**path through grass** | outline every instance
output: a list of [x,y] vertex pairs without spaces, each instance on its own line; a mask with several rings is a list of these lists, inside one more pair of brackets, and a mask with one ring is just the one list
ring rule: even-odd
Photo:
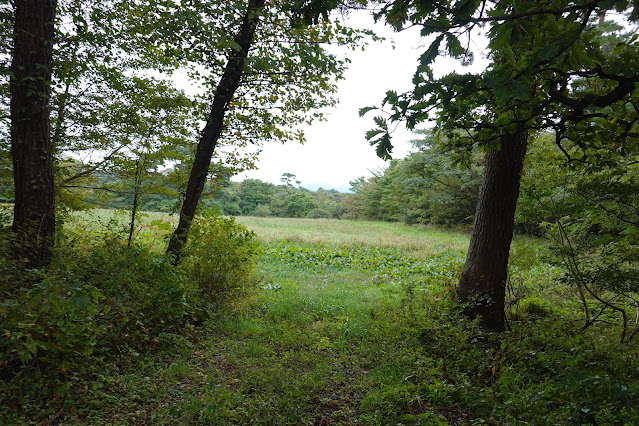
[[[127,353],[96,381],[74,417],[78,422],[120,424],[388,425],[393,424],[623,424],[638,419],[639,383],[634,347],[616,345],[617,330],[592,329],[580,334],[578,325],[566,320],[573,314],[535,304],[507,334],[487,334],[462,318],[451,303],[453,287],[463,262],[467,236],[389,224],[339,221],[239,218],[240,222],[257,232],[264,245],[253,291],[239,302],[220,311],[209,321],[182,336],[165,336],[150,354]],[[536,255],[544,246],[524,239],[516,244],[517,273],[531,282],[546,281],[550,270]]]

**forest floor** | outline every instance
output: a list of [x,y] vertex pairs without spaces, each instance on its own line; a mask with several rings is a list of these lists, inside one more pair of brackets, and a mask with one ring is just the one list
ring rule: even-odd
[[468,237],[462,232],[449,232],[384,223],[320,220],[241,218],[237,220],[256,232],[263,245],[253,290],[237,302],[220,310],[206,323],[192,328],[184,335],[165,336],[163,345],[146,354],[126,353],[104,367],[99,379],[88,385],[85,394],[64,410],[45,419],[45,423],[136,424],[388,425],[393,424],[630,424],[639,419],[639,365],[636,360],[637,344],[619,345],[617,330],[599,327],[579,332],[578,305],[555,280],[558,270],[542,261],[546,246],[540,241],[520,237],[513,246],[509,292],[525,292],[529,297],[509,310],[510,331],[499,334],[486,333],[461,316],[452,302],[455,281],[463,264]]

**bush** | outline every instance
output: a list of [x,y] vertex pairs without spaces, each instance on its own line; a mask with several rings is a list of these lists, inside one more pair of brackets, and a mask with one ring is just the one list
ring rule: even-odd
[[206,211],[194,223],[189,234],[189,241],[185,248],[182,266],[187,272],[189,279],[196,285],[204,299],[216,305],[230,298],[236,297],[248,288],[255,264],[259,246],[255,238],[255,234],[235,222],[234,218],[224,218],[211,211]]
[[520,304],[520,310],[522,314],[530,318],[537,319],[550,318],[554,316],[556,308],[549,301],[542,299],[538,297],[531,297],[523,300]]
[[332,218],[333,216],[328,210],[320,208],[315,208],[308,214],[307,218],[317,219]]
[[58,369],[63,363],[78,361],[96,352],[116,354],[129,349],[138,351],[148,347],[159,333],[178,329],[196,313],[192,286],[181,271],[171,265],[165,256],[139,246],[127,247],[124,241],[112,236],[106,236],[99,244],[93,245],[86,241],[77,243],[81,236],[75,236],[76,244],[63,250],[58,249],[49,271],[43,272],[40,280],[28,288],[20,289],[0,304],[0,318],[5,339],[0,340],[0,351],[3,360],[0,369],[20,367],[36,364],[45,369],[48,364]]
[[[33,410],[53,416],[61,406],[72,407],[80,394],[87,391],[83,384],[98,380],[105,366],[116,364],[118,369],[133,365],[138,354],[173,346],[176,339],[189,342],[198,329],[194,327],[210,313],[212,303],[217,304],[247,287],[254,263],[254,256],[258,246],[251,233],[231,220],[208,214],[194,225],[184,261],[180,266],[173,266],[168,257],[140,244],[128,248],[125,238],[112,231],[96,236],[82,230],[59,239],[49,270],[25,271],[19,262],[10,261],[8,237],[0,241],[0,353],[0,398],[5,406],[21,407],[26,392],[34,403],[14,415],[21,416]],[[0,407],[0,419],[4,413],[4,407]]]
[[264,217],[268,217],[273,215],[273,213],[269,205],[265,204],[259,204],[253,213],[255,216]]
[[[178,267],[173,266],[165,255],[139,245],[128,247],[125,240],[112,233],[101,235],[98,243],[82,232],[74,234],[59,245],[49,270],[31,272],[31,279],[18,285],[5,282],[0,288],[5,290],[0,305],[0,321],[2,332],[0,340],[0,380],[10,379],[31,366],[44,373],[83,365],[90,356],[115,356],[132,352],[137,353],[158,346],[160,336],[183,333],[185,324],[200,322],[209,311],[211,301],[218,303],[246,287],[252,273],[257,246],[253,234],[233,221],[212,215],[206,215],[194,225],[183,264]],[[0,264],[2,277],[15,277],[25,273],[18,265],[5,259]]]

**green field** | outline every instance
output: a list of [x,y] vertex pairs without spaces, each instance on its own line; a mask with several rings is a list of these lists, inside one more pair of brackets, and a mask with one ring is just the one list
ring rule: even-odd
[[[2,409],[0,423],[137,424],[387,425],[392,424],[633,424],[639,404],[639,366],[636,361],[637,344],[620,346],[616,329],[592,328],[580,333],[575,306],[565,288],[552,281],[557,270],[543,263],[544,241],[519,238],[513,250],[512,289],[526,292],[527,298],[509,309],[510,331],[502,334],[486,333],[460,316],[452,301],[456,279],[463,264],[468,235],[394,224],[329,220],[268,219],[247,217],[236,219],[256,233],[261,245],[259,261],[249,293],[215,311],[203,324],[187,324],[182,334],[161,335],[143,351],[118,349],[87,371],[61,371],[70,388],[53,394],[50,401],[34,400],[29,393],[39,394],[34,383]],[[111,222],[111,212],[100,211],[69,219],[66,227],[76,226],[96,234],[123,229],[124,215]],[[167,234],[166,216],[147,215],[136,237],[142,243],[152,243],[160,250]],[[4,383],[0,393],[15,389],[16,383]]]

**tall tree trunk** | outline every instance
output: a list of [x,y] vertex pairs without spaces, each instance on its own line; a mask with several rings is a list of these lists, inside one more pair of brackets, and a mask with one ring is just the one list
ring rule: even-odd
[[11,141],[15,190],[14,220],[12,229],[16,236],[16,246],[15,255],[27,260],[27,266],[33,268],[46,267],[50,262],[55,230],[54,203],[54,184],[52,154],[50,135],[50,115],[49,102],[56,4],[56,0],[21,0],[15,2],[14,43],[11,67],[12,76],[10,82],[11,106]]
[[187,185],[185,199],[182,206],[178,225],[170,239],[166,253],[172,256],[174,263],[178,263],[183,247],[186,243],[188,230],[193,219],[204,187],[213,153],[223,129],[224,117],[229,104],[239,86],[248,52],[251,46],[260,17],[260,11],[265,4],[265,0],[249,0],[248,7],[234,40],[239,49],[232,49],[223,74],[217,87],[206,125],[201,135]]
[[500,137],[500,149],[490,151],[486,158],[470,244],[465,264],[457,290],[458,301],[466,304],[465,313],[472,318],[481,317],[481,326],[496,331],[503,331],[505,327],[504,307],[508,260],[514,225],[514,217],[520,186],[520,179],[527,145],[528,131],[524,130],[511,134]]

